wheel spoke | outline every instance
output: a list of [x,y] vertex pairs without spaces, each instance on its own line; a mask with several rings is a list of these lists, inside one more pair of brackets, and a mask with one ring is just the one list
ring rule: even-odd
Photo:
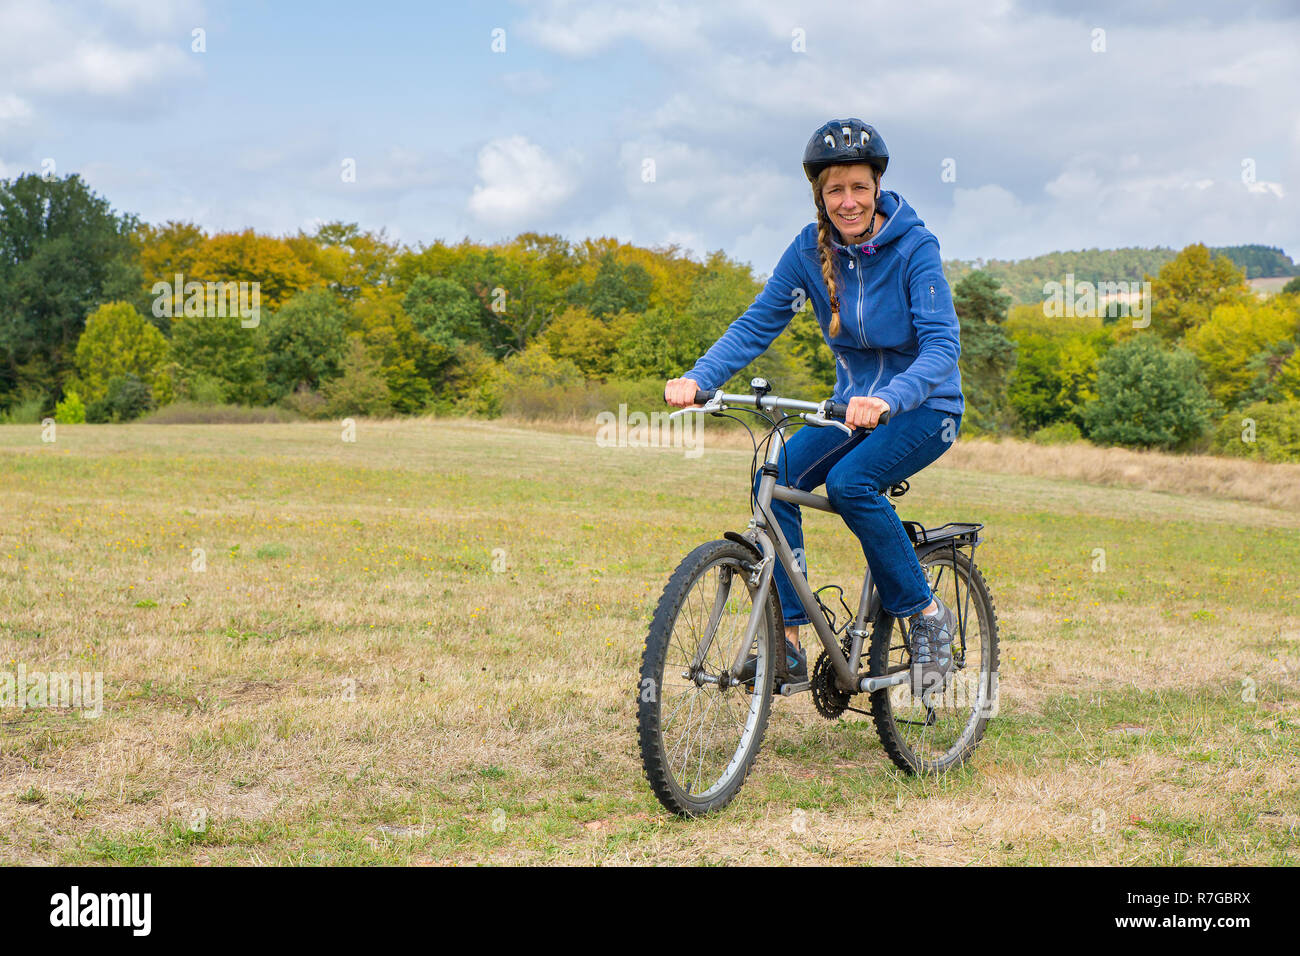
[[[964,758],[978,738],[980,710],[984,696],[981,685],[987,686],[991,634],[985,594],[980,585],[973,582],[964,553],[956,563],[950,552],[932,552],[922,562],[935,596],[952,608],[961,596],[969,602],[962,619],[965,626],[965,653],[959,668],[956,660],[961,651],[960,636],[953,634],[954,665],[942,692],[922,700],[911,695],[910,684],[896,686],[882,696],[885,701],[879,730],[895,738],[905,752],[894,757],[906,760],[907,769],[944,769]],[[906,638],[905,622],[895,619],[881,638],[889,641],[885,673],[896,672],[909,666],[910,656],[904,642],[898,643],[894,637],[894,626]],[[972,592],[980,596],[972,600]]]
[[[729,543],[718,549],[725,554],[709,562],[683,585],[674,618],[660,625],[662,653],[661,689],[653,705],[657,715],[655,740],[649,742],[643,734],[643,747],[653,743],[658,749],[658,759],[646,751],[647,772],[655,783],[655,773],[667,774],[667,784],[685,794],[690,806],[729,800],[757,750],[772,693],[767,648],[772,637],[763,626],[757,641],[768,685],[748,693],[740,686],[719,684],[740,652],[753,604],[753,593],[738,549]],[[678,796],[669,799],[656,783],[656,793],[675,812],[685,812]],[[701,645],[712,621],[713,633],[707,649]],[[698,654],[702,657],[699,672],[690,671]]]

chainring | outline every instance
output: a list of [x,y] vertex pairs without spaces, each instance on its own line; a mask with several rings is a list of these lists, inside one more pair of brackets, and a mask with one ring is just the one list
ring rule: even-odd
[[[841,690],[836,683],[836,676],[834,668],[824,649],[816,660],[810,680],[810,690],[814,704],[819,714],[829,720],[836,719],[849,709],[852,695]],[[851,639],[846,632],[841,641],[841,649],[847,658],[851,650]]]

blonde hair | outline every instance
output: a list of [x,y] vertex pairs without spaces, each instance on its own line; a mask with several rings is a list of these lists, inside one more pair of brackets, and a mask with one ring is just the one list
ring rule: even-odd
[[[813,195],[817,212],[818,234],[818,249],[823,277],[829,296],[831,309],[830,336],[838,335],[841,329],[837,279],[835,275],[833,250],[831,244],[832,226],[822,198],[822,191],[832,166],[828,166],[819,173],[813,187]],[[864,163],[872,169],[878,196],[881,176],[874,166]]]

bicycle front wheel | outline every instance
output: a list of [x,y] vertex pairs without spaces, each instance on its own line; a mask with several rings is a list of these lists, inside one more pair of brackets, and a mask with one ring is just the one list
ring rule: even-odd
[[757,632],[745,656],[755,658],[752,683],[733,683],[729,672],[740,650],[758,587],[749,581],[755,557],[746,547],[722,539],[701,545],[688,555],[674,572],[660,599],[647,637],[638,689],[638,727],[644,770],[655,795],[668,810],[681,816],[694,816],[720,809],[734,798],[757,756],[770,711],[779,622],[778,601],[770,585]]
[[[954,666],[941,695],[924,700],[913,695],[908,684],[896,685],[871,694],[872,714],[879,737],[893,763],[909,773],[942,772],[964,764],[982,738],[988,721],[997,711],[998,632],[995,605],[981,573],[963,552],[940,546],[918,556],[933,593],[958,615],[964,626],[964,636],[953,635]],[[911,669],[907,622],[881,612],[871,639],[870,658],[871,676],[881,676]]]

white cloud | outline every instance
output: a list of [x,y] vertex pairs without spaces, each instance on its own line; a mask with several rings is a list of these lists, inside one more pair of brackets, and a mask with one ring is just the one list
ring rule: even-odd
[[198,62],[189,54],[189,31],[178,26],[202,16],[198,3],[179,2],[147,3],[143,0],[115,0],[110,4],[69,3],[57,6],[48,0],[0,1],[0,88],[22,97],[36,114],[46,114],[55,103],[61,108],[80,99],[88,112],[105,99],[125,100],[134,97],[143,105],[152,105],[160,88],[198,73]]
[[525,35],[542,47],[569,57],[589,57],[620,42],[631,39],[660,50],[686,50],[698,46],[701,27],[705,13],[694,7],[661,2],[653,5],[604,3],[588,6],[560,2],[551,4],[549,9],[541,11],[521,24]]
[[517,231],[558,207],[576,191],[577,181],[573,171],[550,157],[538,146],[521,135],[490,140],[479,152],[477,170],[480,183],[475,186],[468,202],[468,210],[485,224]]
[[1285,191],[1281,183],[1262,181],[1246,184],[1248,191],[1254,193],[1267,194],[1271,194],[1279,198],[1284,198]]
[[95,96],[122,96],[159,81],[192,72],[194,67],[177,46],[158,43],[147,47],[131,49],[120,45],[98,42],[83,42],[75,45],[67,55],[45,60],[30,71],[26,78],[28,87],[36,91],[63,94],[89,94]]
[[32,110],[29,104],[19,96],[11,93],[0,94],[0,128],[7,124],[25,121],[32,115]]
[[202,4],[194,0],[98,0],[101,5],[111,9],[130,22],[138,32],[161,34],[203,25],[204,19]]

